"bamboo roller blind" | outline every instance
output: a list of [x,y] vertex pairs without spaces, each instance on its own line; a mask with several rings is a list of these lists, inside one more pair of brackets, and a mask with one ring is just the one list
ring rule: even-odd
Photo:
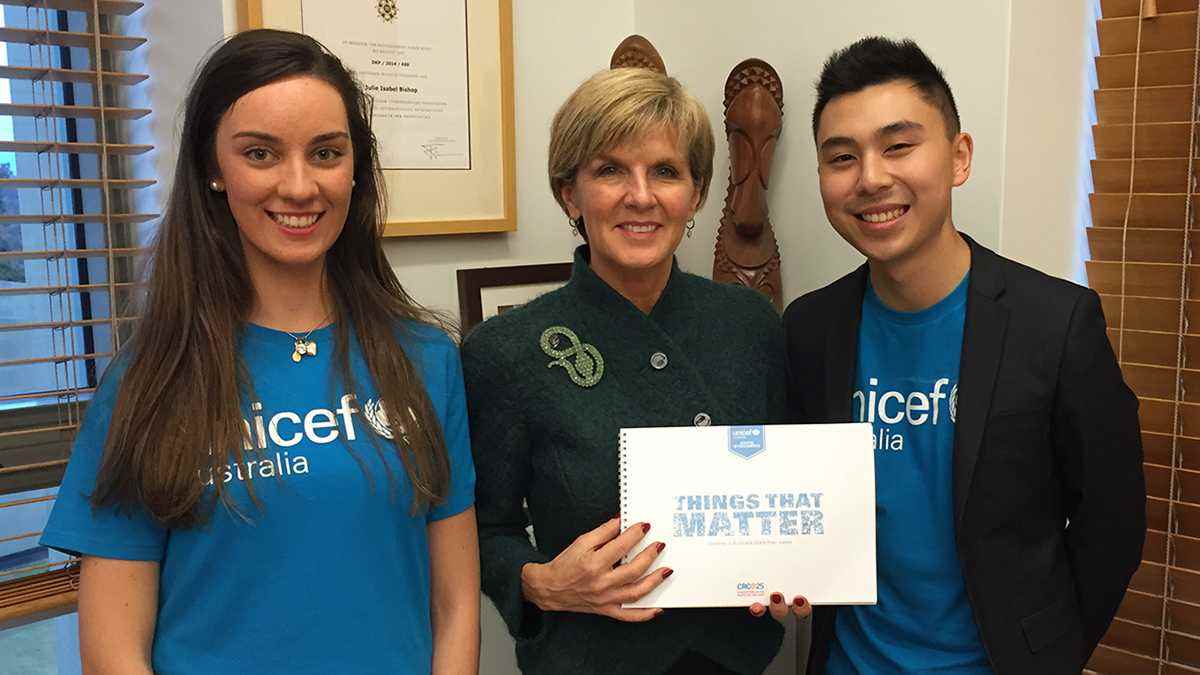
[[[130,177],[129,158],[151,151],[153,146],[128,144],[130,125],[152,112],[148,109],[122,107],[127,89],[147,80],[147,75],[124,70],[126,55],[144,45],[146,38],[123,34],[123,18],[137,12],[144,3],[131,0],[0,0],[6,19],[0,33],[9,64],[0,66],[0,80],[6,80],[11,92],[10,101],[0,101],[0,118],[12,119],[12,140],[0,139],[0,157],[12,157],[17,170],[0,172],[0,233],[19,227],[21,246],[0,249],[0,265],[24,275],[25,283],[0,283],[0,545],[35,552],[39,531],[13,531],[4,527],[7,514],[52,503],[54,496],[43,491],[59,483],[83,408],[105,366],[119,347],[134,290],[134,257],[144,251],[138,227],[156,219],[158,214],[130,212],[129,191],[152,186],[156,181]],[[0,567],[0,629],[72,610],[78,574],[74,562],[42,558],[30,564]]]

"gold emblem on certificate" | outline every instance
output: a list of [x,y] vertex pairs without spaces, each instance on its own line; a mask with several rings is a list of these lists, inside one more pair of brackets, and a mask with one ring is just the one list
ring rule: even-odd
[[377,0],[377,10],[381,19],[386,22],[391,22],[396,19],[398,12],[395,0]]

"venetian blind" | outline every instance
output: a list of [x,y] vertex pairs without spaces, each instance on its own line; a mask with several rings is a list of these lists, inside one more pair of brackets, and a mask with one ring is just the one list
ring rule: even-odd
[[1141,563],[1113,624],[1088,665],[1098,673],[1200,673],[1200,301],[1192,300],[1193,288],[1200,290],[1200,267],[1193,260],[1197,248],[1195,159],[1200,153],[1200,139],[1197,135],[1197,0],[1102,0],[1098,36],[1095,144],[1096,158],[1093,162],[1092,226],[1087,230],[1091,259],[1087,264],[1089,283],[1102,296],[1111,339],[1127,381],[1139,397],[1147,486],[1148,534]]
[[136,256],[143,251],[153,213],[136,213],[132,192],[156,182],[133,176],[133,160],[153,147],[128,143],[134,123],[152,111],[122,106],[132,88],[148,78],[124,67],[146,39],[123,33],[143,3],[129,0],[0,0],[0,136],[0,628],[72,610],[77,576],[75,561],[37,547],[37,539],[68,459],[70,439],[78,427],[85,404],[128,330],[135,283]]

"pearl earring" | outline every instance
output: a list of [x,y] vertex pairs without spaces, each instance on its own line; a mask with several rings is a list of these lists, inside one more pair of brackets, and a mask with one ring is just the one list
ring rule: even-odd
[[224,192],[224,185],[218,179],[212,179],[209,184],[210,189],[215,192]]

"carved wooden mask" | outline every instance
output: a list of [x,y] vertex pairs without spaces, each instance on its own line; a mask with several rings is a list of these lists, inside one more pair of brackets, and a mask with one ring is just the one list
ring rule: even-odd
[[633,67],[646,68],[666,75],[665,63],[656,49],[647,39],[639,35],[635,34],[627,37],[618,45],[610,60],[610,68]]
[[740,236],[751,238],[759,236],[767,222],[767,191],[775,146],[781,131],[783,115],[782,85],[778,76],[770,65],[758,59],[747,59],[734,68],[727,80],[725,89],[726,131],[730,149],[731,179],[733,190],[729,203],[735,228]]

